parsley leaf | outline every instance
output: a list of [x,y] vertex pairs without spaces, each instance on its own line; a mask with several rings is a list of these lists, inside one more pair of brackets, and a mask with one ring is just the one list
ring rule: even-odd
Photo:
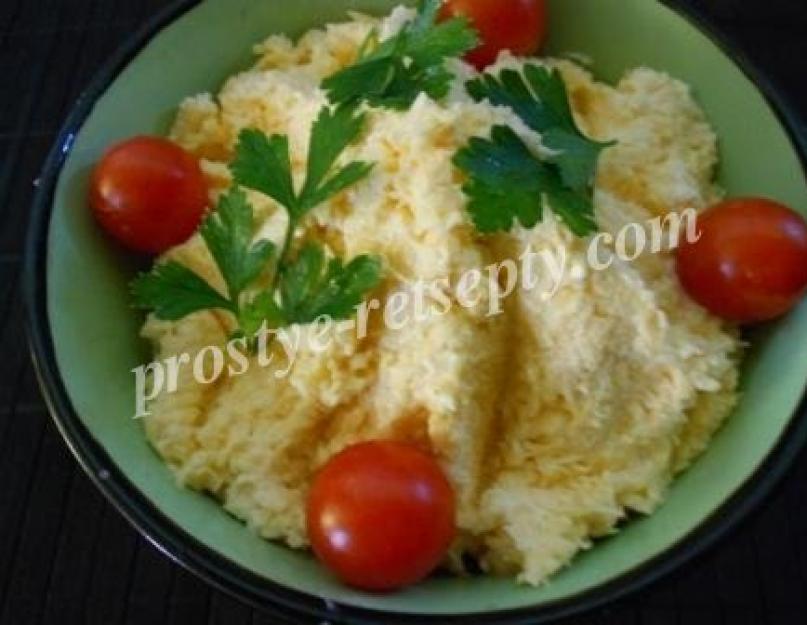
[[372,36],[366,40],[357,63],[327,78],[322,84],[332,103],[341,103],[355,101],[365,101],[375,106],[397,109],[407,109],[420,93],[424,92],[434,99],[439,100],[448,94],[453,76],[444,66],[445,59],[461,56],[476,47],[479,41],[478,35],[466,18],[453,18],[438,24],[437,17],[442,0],[422,0],[416,18],[405,26],[398,34],[382,42],[373,51],[368,51],[373,41]]
[[270,197],[289,210],[297,210],[297,204],[292,177],[288,137],[281,135],[274,135],[270,137],[255,129],[244,129],[239,135],[235,158],[230,167],[233,177],[240,186],[260,192]]
[[239,325],[242,334],[247,337],[252,337],[256,335],[265,322],[268,329],[276,329],[286,326],[286,320],[275,299],[275,294],[271,291],[266,290],[261,292],[250,302],[243,307],[239,316]]
[[268,138],[258,130],[249,129],[241,131],[236,149],[236,157],[230,168],[236,184],[262,193],[274,199],[285,208],[293,220],[299,220],[310,210],[362,179],[371,171],[373,165],[362,162],[352,162],[331,175],[335,163],[346,147],[356,139],[364,126],[366,115],[357,113],[357,104],[346,104],[334,108],[324,107],[313,126],[310,139],[306,181],[300,193],[295,192],[291,171],[288,137],[277,135]]
[[213,289],[207,282],[185,266],[174,261],[156,265],[150,273],[141,275],[130,285],[136,307],[147,310],[153,310],[158,318],[167,321],[176,321],[202,310],[217,309],[236,312],[232,302]]
[[478,36],[466,18],[453,18],[436,25],[434,16],[417,20],[410,29],[405,54],[412,60],[413,64],[421,68],[427,68],[433,66],[439,66],[447,59],[461,56],[478,46]]
[[218,210],[205,220],[200,230],[201,234],[216,262],[227,286],[230,300],[237,301],[245,289],[260,276],[275,251],[275,246],[271,241],[263,240],[251,245],[255,227],[252,208],[247,201],[246,194],[240,189],[234,188],[220,198]]
[[530,64],[524,67],[523,76],[515,70],[503,70],[497,78],[491,75],[484,75],[468,83],[466,87],[470,95],[477,101],[488,100],[494,105],[509,106],[532,129],[542,135],[544,146],[558,153],[547,160],[558,165],[564,184],[574,191],[583,191],[589,188],[593,181],[600,152],[613,144],[596,142],[586,137],[578,128],[573,116],[565,83],[557,70]]
[[313,243],[305,246],[300,252],[295,261],[284,269],[281,282],[281,298],[283,314],[289,323],[312,323],[322,316],[327,316],[335,320],[348,319],[354,312],[356,307],[363,301],[365,294],[378,286],[381,279],[381,262],[377,257],[366,255],[358,256],[345,266],[339,258],[332,259],[326,263],[325,253],[322,247]]
[[[268,296],[260,296],[241,312],[241,327],[247,333],[265,320],[271,327],[280,327],[285,324],[309,322],[328,312],[317,311],[312,320],[310,314],[300,314],[298,302],[281,308],[276,303],[275,294],[279,292],[284,302],[293,301],[296,296],[302,303],[311,300],[317,292],[311,293],[305,282],[295,278],[302,267],[310,265],[312,261],[309,251],[301,255],[296,264],[290,264],[294,234],[300,220],[311,210],[366,177],[372,169],[372,164],[356,161],[339,168],[334,167],[342,153],[359,136],[366,122],[366,115],[358,113],[359,102],[347,102],[333,107],[324,107],[313,124],[309,146],[305,181],[299,193],[295,191],[290,169],[290,158],[287,138],[278,136],[269,138],[254,130],[246,130],[241,133],[236,150],[236,157],[231,167],[236,184],[261,192],[279,202],[286,210],[290,219],[286,238]],[[361,292],[347,314],[359,303],[366,292],[378,285],[376,280]],[[328,288],[328,283],[320,281],[310,286],[323,289]],[[273,176],[266,176],[267,165],[275,168]],[[311,272],[317,268],[311,264]]]
[[369,101],[378,102],[394,79],[396,72],[395,63],[388,57],[361,60],[355,65],[348,67],[327,79],[323,83],[323,87],[328,93],[329,100],[333,103],[343,103],[365,99]]
[[413,35],[422,35],[428,32],[436,23],[443,0],[421,0],[418,6],[418,12],[415,18],[410,24],[410,30]]
[[364,178],[372,170],[372,165],[364,162],[352,162],[327,178],[336,161],[342,153],[360,134],[366,121],[366,114],[356,115],[356,105],[343,105],[332,109],[325,107],[314,124],[311,137],[307,167],[307,177],[299,201],[302,212],[313,208]]
[[509,127],[497,126],[492,129],[491,139],[473,138],[466,147],[457,153],[454,159],[455,165],[470,176],[469,181],[463,188],[469,199],[468,209],[478,230],[483,233],[506,231],[512,227],[515,218],[525,227],[530,228],[536,225],[542,216],[543,202],[539,180],[545,175],[544,166],[535,159],[527,147]]
[[208,309],[221,309],[239,316],[242,308],[241,299],[243,291],[261,275],[275,252],[275,245],[269,241],[263,240],[253,244],[254,226],[253,210],[242,190],[234,188],[220,198],[216,211],[207,217],[200,228],[200,232],[217,265],[227,287],[228,297],[223,296],[198,275],[186,267],[174,261],[156,265],[150,273],[139,276],[132,285],[136,305],[141,308],[154,310],[158,318],[171,321],[179,320],[193,313]]
[[[234,336],[252,338],[266,323],[269,328],[279,328],[292,323],[310,323],[325,314],[340,319],[350,316],[368,291],[377,287],[381,278],[380,260],[362,255],[346,265],[336,257],[325,266],[325,254],[321,247],[307,245],[293,263],[289,262],[296,229],[306,213],[367,176],[373,165],[356,161],[337,169],[336,164],[343,152],[360,134],[366,117],[357,113],[357,103],[322,110],[312,127],[306,179],[299,193],[294,188],[288,137],[280,135],[268,137],[259,131],[248,129],[240,133],[231,169],[236,185],[220,197],[217,210],[202,223],[200,233],[216,264],[226,285],[227,297],[221,294],[190,269],[176,262],[160,264],[134,281],[132,288],[136,306],[154,311],[159,319],[176,321],[201,310],[218,309],[232,313],[239,325]],[[278,256],[275,244],[267,240],[253,241],[256,227],[253,209],[243,188],[260,192],[278,202],[289,214],[289,223],[284,244]],[[270,286],[262,289],[256,284],[267,271],[277,255]]]
[[594,216],[593,203],[590,196],[581,192],[565,189],[560,183],[549,192],[549,202],[552,209],[566,224],[575,235],[582,237],[595,233],[598,229]]
[[523,75],[514,70],[503,70],[498,77],[486,74],[466,84],[467,91],[477,101],[487,100],[494,105],[510,107],[531,129],[542,135],[543,144],[555,153],[544,160],[538,158],[511,128],[504,126],[494,126],[489,139],[474,138],[454,156],[454,164],[469,176],[463,190],[469,199],[468,209],[478,230],[487,233],[510,230],[516,220],[529,229],[541,220],[545,201],[577,236],[586,236],[597,230],[593,208],[592,187],[600,152],[612,144],[593,141],[586,137],[576,125],[565,84],[559,72],[529,63],[524,67]]
[[596,230],[591,199],[587,194],[566,188],[556,167],[539,160],[515,132],[509,126],[494,126],[490,139],[474,138],[454,156],[454,164],[470,177],[462,189],[468,198],[468,210],[477,229],[484,234],[510,230],[516,220],[528,229],[534,227],[542,218],[545,200],[577,236],[586,236]]

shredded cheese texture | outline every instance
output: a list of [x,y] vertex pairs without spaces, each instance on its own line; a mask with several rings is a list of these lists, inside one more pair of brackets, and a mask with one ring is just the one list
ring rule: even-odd
[[[458,78],[449,98],[439,104],[422,95],[409,111],[370,110],[367,131],[343,158],[377,163],[369,178],[313,211],[303,237],[321,242],[347,259],[366,252],[384,257],[387,277],[379,298],[410,289],[413,280],[458,279],[463,273],[523,254],[526,248],[564,250],[572,267],[554,298],[546,302],[537,291],[518,291],[506,301],[504,314],[489,318],[485,283],[478,306],[465,310],[455,302],[450,313],[389,330],[379,314],[372,316],[367,338],[341,332],[325,354],[304,345],[287,378],[253,362],[247,373],[204,386],[195,381],[191,368],[180,369],[177,393],[158,397],[145,424],[149,439],[183,486],[210,493],[263,538],[280,540],[295,548],[307,547],[303,504],[314,472],[347,445],[380,437],[410,441],[434,452],[457,490],[460,535],[446,564],[461,573],[463,553],[475,555],[485,570],[537,585],[544,582],[599,537],[608,536],[630,512],[649,514],[660,505],[672,480],[704,450],[735,404],[740,346],[736,333],[689,300],[676,280],[672,256],[646,253],[633,263],[618,262],[606,271],[590,271],[585,258],[589,241],[576,238],[548,212],[539,226],[492,237],[479,236],[468,217],[460,177],[450,159],[472,136],[484,136],[494,124],[509,124],[531,147],[542,151],[541,140],[509,110],[471,101],[461,86],[475,71],[460,61],[449,62]],[[595,195],[597,221],[605,232],[690,207],[703,209],[721,195],[712,182],[717,159],[716,137],[685,84],[650,69],[630,70],[616,86],[604,85],[571,61],[537,60],[561,69],[580,125],[592,138],[619,142],[601,157]],[[256,47],[256,67],[229,79],[218,95],[200,95],[183,101],[170,138],[200,157],[215,198],[231,184],[228,168],[239,131],[246,127],[289,135],[295,177],[303,179],[310,126],[326,100],[320,81],[355,60],[359,47],[374,26],[385,36],[398,29],[410,13],[400,8],[383,21],[361,16],[308,33],[297,43],[275,35]],[[174,324],[149,318],[143,330],[160,359],[226,343],[232,325],[225,315],[204,312]],[[222,288],[221,277],[199,236],[167,254]],[[287,223],[284,211],[270,199],[250,193],[262,225],[259,236],[281,241]],[[497,66],[519,69],[523,61],[504,55]]]

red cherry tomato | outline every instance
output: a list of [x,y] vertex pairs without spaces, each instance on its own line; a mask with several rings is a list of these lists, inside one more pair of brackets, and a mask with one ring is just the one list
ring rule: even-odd
[[151,254],[159,254],[187,240],[198,228],[208,206],[207,184],[196,158],[168,140],[149,137],[137,137],[114,146],[105,155],[93,172],[90,195],[90,204],[97,219],[106,232],[125,246],[135,251]]
[[455,537],[455,499],[453,490],[437,462],[431,456],[407,444],[392,442],[370,442],[351,447],[334,457],[315,478],[308,500],[307,511],[308,534],[315,554],[347,584],[365,590],[379,592],[396,590],[421,581],[440,564]]
[[481,39],[481,45],[467,55],[467,60],[481,70],[495,62],[501,50],[510,50],[515,56],[528,56],[537,53],[545,42],[548,32],[548,13],[546,0],[445,0],[440,17],[446,19],[459,16],[466,16],[479,32]]
[[698,218],[698,229],[701,236],[697,243],[685,242],[678,251],[677,268],[682,285],[694,299],[717,316],[742,324],[772,320],[791,310],[807,292],[807,222],[799,215],[781,204],[765,199],[750,198],[727,201],[712,208]]

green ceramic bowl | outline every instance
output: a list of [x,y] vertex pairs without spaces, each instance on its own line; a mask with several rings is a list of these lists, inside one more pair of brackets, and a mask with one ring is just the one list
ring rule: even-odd
[[[509,579],[439,577],[391,597],[362,594],[341,586],[309,556],[258,539],[208,498],[176,487],[171,475],[147,444],[139,423],[132,420],[133,368],[148,358],[137,336],[141,318],[130,308],[126,285],[135,263],[116,252],[92,222],[86,203],[89,170],[109,144],[138,133],[164,133],[179,101],[186,95],[218,88],[224,78],[249,64],[251,45],[274,31],[297,36],[309,28],[344,17],[349,8],[380,14],[390,9],[395,0],[182,0],[156,18],[118,53],[77,104],[44,170],[29,238],[25,288],[32,345],[42,384],[57,424],[82,465],[125,516],[166,553],[215,584],[256,605],[299,622],[308,617],[366,623],[539,622],[598,605],[660,576],[711,542],[757,503],[791,462],[807,435],[803,398],[807,376],[807,306],[750,336],[753,348],[744,369],[742,404],[707,452],[673,487],[665,504],[653,517],[632,522],[617,536],[601,543],[543,588],[519,587]],[[616,80],[625,69],[644,64],[689,81],[723,141],[720,182],[733,194],[769,195],[807,213],[807,188],[800,158],[805,146],[790,130],[796,127],[779,98],[740,59],[687,17],[655,0],[557,0],[552,3],[553,27],[551,53],[581,52],[593,58],[595,72],[605,80]]]

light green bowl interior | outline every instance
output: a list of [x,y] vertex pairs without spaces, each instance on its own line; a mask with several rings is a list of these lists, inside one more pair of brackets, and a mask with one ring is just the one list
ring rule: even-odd
[[[48,255],[48,303],[58,363],[74,407],[93,436],[141,492],[188,533],[245,568],[288,587],[358,606],[421,613],[465,613],[532,606],[568,597],[607,582],[673,546],[724,503],[753,473],[781,436],[802,394],[807,373],[807,305],[759,335],[745,369],[743,399],[740,407],[705,456],[675,484],[664,507],[650,518],[631,523],[621,534],[598,545],[542,589],[519,587],[509,579],[435,579],[400,594],[384,597],[361,594],[342,587],[308,555],[297,553],[255,537],[208,498],[177,488],[169,472],[149,447],[133,415],[133,369],[147,357],[137,335],[141,317],[130,309],[126,285],[131,273],[93,224],[86,206],[88,171],[110,143],[138,133],[164,133],[180,99],[188,95],[217,89],[228,75],[249,65],[251,45],[274,32],[298,36],[307,29],[343,17],[349,8],[382,14],[395,4],[389,0],[207,0],[159,33],[118,78],[99,102],[78,136],[57,188]],[[557,0],[552,3],[554,53],[580,52],[592,57],[597,76],[614,82],[626,69],[645,64],[688,81],[716,127],[722,142],[721,183],[733,194],[768,195],[807,213],[805,181],[796,153],[776,117],[752,83],[710,40],[673,11],[652,0]]]

